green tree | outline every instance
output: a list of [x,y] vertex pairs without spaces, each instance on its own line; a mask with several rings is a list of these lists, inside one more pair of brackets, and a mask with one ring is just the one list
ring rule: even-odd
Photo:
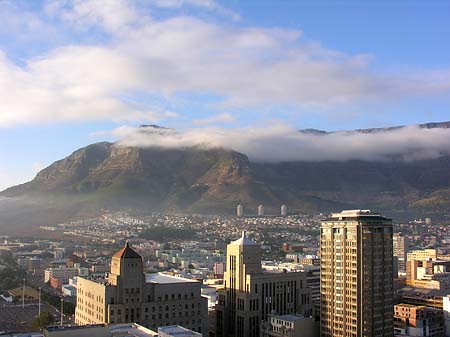
[[53,319],[52,315],[48,312],[46,311],[47,312],[42,312],[40,316],[35,318],[32,322],[32,327],[36,329],[41,329],[53,323]]

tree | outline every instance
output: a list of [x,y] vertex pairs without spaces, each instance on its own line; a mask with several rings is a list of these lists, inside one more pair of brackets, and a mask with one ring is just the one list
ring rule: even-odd
[[52,315],[48,312],[46,311],[47,312],[42,312],[40,316],[35,318],[32,322],[32,327],[36,329],[41,329],[53,323],[53,319]]

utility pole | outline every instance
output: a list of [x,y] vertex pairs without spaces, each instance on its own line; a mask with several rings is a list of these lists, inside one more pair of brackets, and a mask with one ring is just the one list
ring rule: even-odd
[[60,325],[63,326],[63,312],[64,304],[63,306],[64,301],[62,297],[61,300],[61,318]]
[[23,284],[22,299],[22,306],[24,309],[25,299],[25,277],[23,280]]
[[38,317],[40,317],[41,313],[41,287],[39,287],[39,297],[38,312]]

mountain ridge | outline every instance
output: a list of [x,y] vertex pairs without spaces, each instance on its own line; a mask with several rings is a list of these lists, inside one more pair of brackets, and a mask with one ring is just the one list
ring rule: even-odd
[[[237,204],[241,203],[248,209],[256,209],[257,205],[264,204],[268,212],[277,213],[281,204],[287,204],[290,211],[308,212],[329,211],[351,207],[374,208],[388,212],[445,212],[449,211],[450,191],[450,156],[411,162],[397,161],[370,161],[358,160],[336,161],[260,163],[250,161],[246,155],[232,150],[189,147],[180,149],[146,148],[123,146],[116,143],[98,142],[77,150],[68,156],[41,170],[32,181],[1,191],[0,198],[24,203],[29,206],[32,218],[36,208],[41,213],[43,221],[33,217],[34,222],[64,221],[69,218],[98,213],[105,209],[136,209],[142,211],[182,212],[212,214],[233,214]],[[450,128],[450,122],[421,124],[419,128]],[[376,133],[402,127],[389,127],[351,131],[363,133]],[[14,212],[6,210],[7,220],[3,220],[0,211],[0,224],[14,222]],[[324,135],[329,134],[323,130],[300,130]],[[18,216],[18,221],[27,222],[27,216]],[[144,128],[161,128],[151,125]],[[46,219],[44,209],[49,209]]]

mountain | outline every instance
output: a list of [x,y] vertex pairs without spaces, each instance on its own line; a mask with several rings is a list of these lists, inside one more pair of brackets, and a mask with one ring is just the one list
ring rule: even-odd
[[[38,224],[51,223],[99,213],[103,209],[132,209],[146,211],[188,212],[209,214],[234,213],[237,203],[243,204],[249,213],[262,203],[269,212],[278,212],[280,204],[287,204],[290,211],[330,211],[345,208],[375,208],[390,214],[419,212],[423,214],[447,212],[450,208],[450,156],[444,156],[434,159],[411,161],[390,161],[372,162],[356,160],[342,161],[263,163],[250,162],[245,154],[230,150],[193,147],[174,149],[127,147],[112,143],[103,142],[90,145],[77,151],[44,169],[30,182],[10,188],[0,193],[0,224]],[[450,128],[450,122],[423,124],[421,128]],[[390,130],[386,128],[358,130],[350,132],[373,133]],[[319,135],[327,135],[324,131],[308,129],[300,131]],[[163,128],[152,126],[142,126],[159,133]]]

